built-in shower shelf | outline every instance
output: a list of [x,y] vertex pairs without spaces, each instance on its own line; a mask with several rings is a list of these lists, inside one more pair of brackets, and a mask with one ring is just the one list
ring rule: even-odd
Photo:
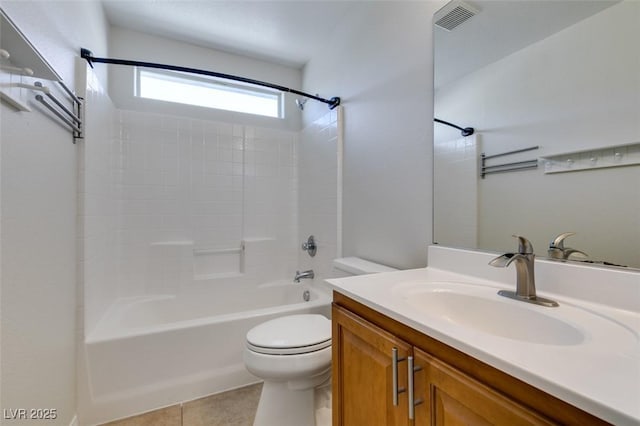
[[640,165],[640,143],[627,144],[607,147],[552,155],[541,157],[541,163],[546,174],[580,171],[595,169]]

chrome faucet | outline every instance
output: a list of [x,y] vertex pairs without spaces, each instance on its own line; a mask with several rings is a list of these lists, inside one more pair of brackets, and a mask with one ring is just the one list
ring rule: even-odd
[[309,270],[301,272],[297,270],[294,278],[294,282],[299,283],[301,278],[302,279],[313,279],[315,275],[313,270]]
[[518,253],[507,253],[497,257],[490,261],[489,265],[496,267],[508,267],[511,263],[515,262],[517,275],[516,292],[503,290],[498,292],[499,295],[526,302],[551,307],[558,306],[558,303],[552,300],[539,297],[536,294],[534,270],[535,262],[535,257],[532,245],[529,240],[521,236],[513,235],[518,241]]
[[303,243],[301,247],[303,251],[308,251],[306,252],[310,255],[308,256],[314,257],[317,251],[317,246],[313,235],[310,235],[307,240],[307,241]]
[[567,247],[564,247],[564,239],[575,234],[574,232],[567,232],[559,235],[550,243],[548,250],[548,255],[550,258],[568,260],[571,255],[577,253],[584,255],[586,258],[588,255],[582,251]]

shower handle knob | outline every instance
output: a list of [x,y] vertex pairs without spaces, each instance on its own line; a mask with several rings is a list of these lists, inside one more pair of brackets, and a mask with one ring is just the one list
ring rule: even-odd
[[317,247],[313,235],[312,235],[308,237],[307,241],[302,244],[302,249],[303,251],[307,251],[308,253],[311,257],[315,256],[315,255],[317,251]]

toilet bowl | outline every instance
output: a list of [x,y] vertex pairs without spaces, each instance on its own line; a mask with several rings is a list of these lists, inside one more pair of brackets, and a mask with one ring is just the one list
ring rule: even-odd
[[331,321],[321,315],[308,314],[286,316],[265,322],[248,331],[246,346],[244,353],[244,360],[247,370],[264,381],[261,396],[253,426],[315,426],[314,404],[315,388],[329,381],[331,373]]
[[[316,426],[315,415],[315,389],[329,383],[331,375],[331,321],[322,315],[305,314],[281,317],[263,323],[251,329],[247,334],[244,360],[247,370],[264,381],[263,388],[253,426]],[[336,277],[394,271],[395,269],[354,257],[334,259],[332,275]],[[328,424],[331,416],[324,413]],[[330,413],[330,407],[322,408]]]

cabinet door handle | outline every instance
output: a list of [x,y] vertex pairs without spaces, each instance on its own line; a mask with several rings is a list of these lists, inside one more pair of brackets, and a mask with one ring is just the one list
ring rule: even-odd
[[398,407],[398,395],[407,390],[404,388],[398,388],[398,363],[404,361],[406,358],[398,358],[398,350],[395,346],[392,349],[392,389],[393,405]]
[[425,401],[422,399],[415,400],[414,395],[414,373],[423,369],[419,366],[414,366],[414,360],[413,356],[408,356],[408,403],[409,419],[412,420],[415,418],[415,407]]

